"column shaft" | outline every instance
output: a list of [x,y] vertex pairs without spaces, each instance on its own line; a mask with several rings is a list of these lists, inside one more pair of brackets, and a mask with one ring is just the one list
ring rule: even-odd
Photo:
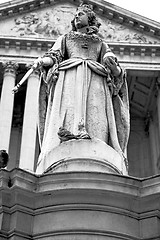
[[[158,132],[159,138],[156,139],[159,140],[160,138],[160,76],[157,80],[157,109],[158,123]],[[158,151],[157,162],[157,172],[159,172],[159,161],[160,155],[159,157],[159,153]]]
[[13,110],[14,98],[14,94],[12,94],[12,89],[14,86],[15,85],[16,73],[17,64],[12,62],[8,62],[4,64],[5,71],[4,69],[4,76],[2,89],[0,103],[0,149],[5,149],[8,153],[9,146],[11,129],[12,119]]
[[152,171],[153,169],[152,175],[154,175],[158,173],[157,164],[158,157],[157,154],[156,143],[155,128],[153,121],[150,121],[149,133],[149,137],[151,149],[151,161],[152,161],[151,163],[152,167],[151,165]]
[[158,90],[157,103],[157,109],[158,121],[159,133],[160,135],[160,90]]
[[25,104],[25,108],[23,122],[22,139],[21,143],[20,162],[19,167],[33,172],[34,168],[35,149],[36,143],[37,128],[38,104],[38,94],[39,78],[39,74],[35,71],[28,79],[27,90]]

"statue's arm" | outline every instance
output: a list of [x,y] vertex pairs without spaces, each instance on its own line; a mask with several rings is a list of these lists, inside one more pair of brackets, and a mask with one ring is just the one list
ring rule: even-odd
[[101,52],[101,60],[103,65],[107,68],[109,73],[110,73],[110,76],[112,84],[112,93],[113,95],[117,95],[119,92],[124,82],[124,78],[125,72],[120,65],[117,58],[113,52],[111,50],[108,45],[104,42],[103,41]]
[[118,60],[114,53],[112,52],[107,43],[103,42],[102,44],[101,53],[101,60],[104,66],[109,69],[112,75],[116,77],[118,77],[121,73],[121,68],[119,64]]
[[58,63],[62,61],[63,59],[65,48],[65,36],[60,36],[56,41],[54,45],[53,45],[51,49],[44,54],[44,56],[37,58],[34,63],[36,63],[38,67],[52,67],[53,65]]
[[40,57],[35,60],[34,63],[35,65],[36,63],[37,67],[41,67],[42,66],[46,67],[53,66],[54,62],[52,58],[48,56],[43,56],[45,57]]

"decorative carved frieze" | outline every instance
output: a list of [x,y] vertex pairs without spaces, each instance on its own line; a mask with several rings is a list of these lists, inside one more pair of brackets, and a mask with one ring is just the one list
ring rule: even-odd
[[[130,12],[117,6],[107,3],[103,0],[95,2],[96,1],[90,1],[98,15],[110,20],[112,19],[115,22],[123,24],[124,26],[128,26],[132,27],[132,29],[140,31],[147,34],[155,37],[160,38],[160,24],[157,22],[150,20],[146,18]],[[38,10],[43,9],[48,6],[53,9],[57,7],[58,0],[42,0],[38,1],[32,0],[28,0],[30,1],[25,1],[19,2],[15,7],[15,4],[9,4],[7,3],[3,5],[0,9],[0,17],[1,19],[6,18],[8,18],[8,16],[15,16],[21,14],[27,13],[30,11],[34,11]],[[65,4],[72,3],[74,4],[75,9],[78,4],[79,6],[79,0],[76,0],[72,1],[66,1]],[[64,18],[67,19],[69,18]]]
[[[10,30],[13,35],[39,37],[39,38],[43,37],[51,39],[56,38],[61,35],[67,33],[72,28],[70,23],[73,18],[73,14],[75,11],[75,5],[65,4],[66,5],[59,4],[49,9],[48,7],[46,10],[41,10],[37,12],[31,12],[14,19],[15,23],[13,27],[12,26]],[[134,21],[127,18],[116,13],[116,14],[110,11],[107,11],[103,8],[99,8],[99,20],[101,24],[100,31],[100,36],[108,41],[117,42],[142,43],[160,43],[160,40],[152,37],[157,31],[152,27],[151,32],[148,27],[148,26],[142,23],[137,26]],[[148,35],[144,35],[146,30]],[[140,29],[140,32],[136,31]]]

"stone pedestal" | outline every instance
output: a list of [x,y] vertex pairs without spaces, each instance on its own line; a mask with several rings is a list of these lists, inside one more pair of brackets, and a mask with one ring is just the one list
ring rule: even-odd
[[41,155],[41,159],[39,161],[37,168],[37,173],[39,174],[43,173],[43,169],[45,169],[45,173],[68,172],[74,172],[78,171],[85,172],[97,172],[110,173],[123,174],[127,174],[127,171],[124,160],[114,149],[99,139],[94,138],[90,139],[72,140],[62,143],[44,156]]

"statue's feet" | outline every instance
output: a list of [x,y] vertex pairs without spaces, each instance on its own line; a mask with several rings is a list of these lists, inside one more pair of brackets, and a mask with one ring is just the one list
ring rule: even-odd
[[77,136],[72,133],[63,127],[60,127],[58,133],[57,133],[60,140],[62,142],[68,141],[73,139],[77,139]]
[[84,130],[80,132],[77,136],[78,139],[91,139],[90,135],[88,134],[86,130]]
[[60,127],[58,133],[57,133],[59,138],[61,142],[61,143],[67,141],[74,139],[91,139],[91,138],[85,129],[84,127],[82,130],[81,129],[77,135],[75,135],[63,127]]
[[79,131],[78,136],[77,134],[78,139],[91,139],[91,138],[87,131],[86,130],[84,122],[84,119],[82,118],[78,125],[78,129]]

